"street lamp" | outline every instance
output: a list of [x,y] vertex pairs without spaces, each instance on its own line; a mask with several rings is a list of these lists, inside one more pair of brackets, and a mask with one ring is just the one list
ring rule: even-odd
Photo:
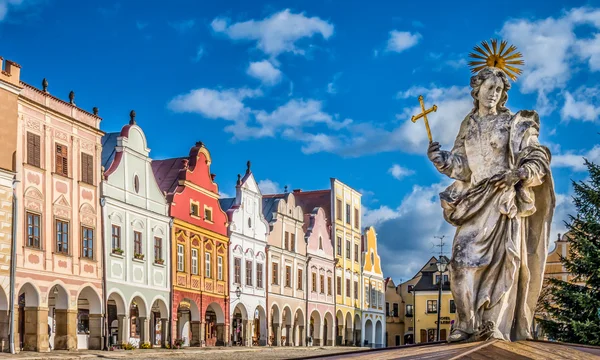
[[241,290],[239,286],[238,285],[235,291],[236,296],[238,300],[240,299],[241,295]]
[[437,320],[437,341],[440,341],[440,334],[441,312],[441,304],[442,294],[443,274],[447,268],[447,261],[445,257],[441,256],[436,263],[437,270],[440,272],[440,276],[438,284],[439,291],[438,296],[438,304],[437,313],[438,311]]

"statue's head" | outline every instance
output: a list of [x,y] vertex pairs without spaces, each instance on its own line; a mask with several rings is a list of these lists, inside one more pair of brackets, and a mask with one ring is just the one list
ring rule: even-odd
[[500,69],[492,67],[486,67],[470,78],[470,85],[472,88],[471,94],[474,100],[474,107],[473,111],[476,112],[482,107],[487,108],[495,108],[498,113],[506,112],[510,111],[505,107],[508,97],[508,91],[511,85],[506,74]]

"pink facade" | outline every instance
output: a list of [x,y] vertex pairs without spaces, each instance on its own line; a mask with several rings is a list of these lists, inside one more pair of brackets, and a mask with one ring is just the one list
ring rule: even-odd
[[18,149],[16,155],[18,181],[17,195],[20,199],[16,245],[16,291],[18,311],[15,323],[17,349],[44,351],[55,349],[100,348],[102,344],[102,277],[101,224],[99,194],[101,144],[100,117],[75,107],[73,93],[69,103],[22,82],[23,87],[18,100]]
[[310,212],[306,212],[304,216],[305,237],[307,244],[307,264],[308,274],[307,311],[309,324],[308,335],[312,340],[313,345],[332,346],[334,342],[334,316],[335,312],[334,277],[334,249],[330,238],[325,211],[320,207],[316,207]]

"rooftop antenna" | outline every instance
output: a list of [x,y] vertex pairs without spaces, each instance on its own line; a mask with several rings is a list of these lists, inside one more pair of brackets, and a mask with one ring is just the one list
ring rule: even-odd
[[442,236],[434,236],[434,238],[439,239],[439,244],[435,244],[432,246],[439,247],[439,255],[440,257],[444,255],[444,251],[443,249],[446,244],[444,241],[445,235],[440,235]]

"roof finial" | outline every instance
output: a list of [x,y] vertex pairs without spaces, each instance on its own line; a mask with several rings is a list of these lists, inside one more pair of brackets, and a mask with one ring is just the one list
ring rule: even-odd
[[237,186],[240,186],[242,182],[241,181],[241,175],[239,174],[237,174]]
[[286,184],[284,187],[284,193],[287,193],[288,191],[288,187]]
[[136,119],[135,121],[136,114],[135,110],[131,110],[129,116],[130,114],[130,119],[129,124],[132,125],[136,125]]
[[249,174],[251,170],[250,171],[251,167],[251,163],[249,159],[247,162],[247,165],[246,174]]
[[202,141],[197,141],[195,144],[196,147],[203,147],[204,145]]
[[69,96],[69,98],[70,104],[75,105],[74,101],[75,95],[74,91],[70,91]]
[[42,84],[43,92],[48,93],[48,89],[47,91],[48,86],[48,82],[46,78],[43,78]]
[[93,108],[92,110],[94,115],[98,116],[99,109],[97,108],[99,107],[93,107]]

